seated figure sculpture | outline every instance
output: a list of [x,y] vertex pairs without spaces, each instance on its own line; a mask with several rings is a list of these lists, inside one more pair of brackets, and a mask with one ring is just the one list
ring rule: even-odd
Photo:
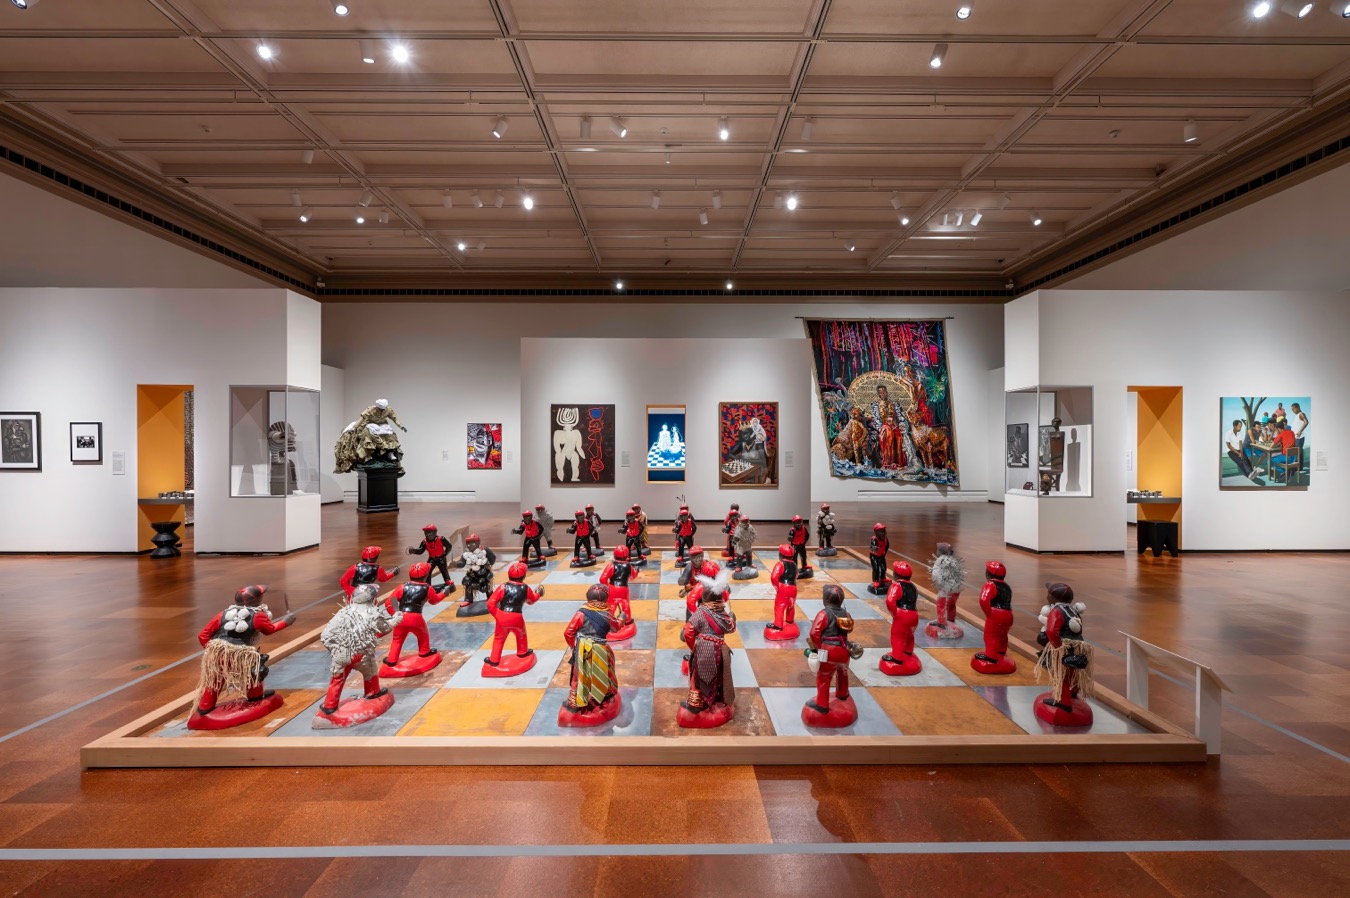
[[400,431],[407,432],[386,399],[378,399],[374,405],[367,407],[356,421],[350,423],[338,439],[334,449],[336,465],[333,473],[346,473],[354,470],[384,468],[397,468],[398,476],[403,476],[405,472],[401,464],[403,456],[398,436],[393,430],[396,425]]

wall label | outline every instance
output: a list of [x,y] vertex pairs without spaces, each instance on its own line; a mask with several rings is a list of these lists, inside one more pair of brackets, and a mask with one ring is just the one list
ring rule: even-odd
[[795,467],[795,454],[794,450],[784,450],[783,455],[784,467]]
[[620,467],[631,467],[631,461],[630,452],[626,450],[620,450]]
[[114,475],[126,475],[126,455],[125,451],[113,451],[111,454],[111,473]]
[[1317,471],[1328,471],[1328,464],[1327,453],[1323,450],[1319,450],[1314,453],[1314,469]]

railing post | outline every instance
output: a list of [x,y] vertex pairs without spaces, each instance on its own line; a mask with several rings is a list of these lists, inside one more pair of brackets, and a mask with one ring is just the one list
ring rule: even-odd
[[1126,635],[1126,696],[1128,700],[1142,708],[1148,709],[1149,699],[1149,662],[1147,654],[1136,642],[1133,637]]
[[1203,669],[1196,667],[1196,695],[1195,730],[1197,737],[1204,741],[1207,747],[1207,755],[1220,755],[1222,704],[1222,690]]

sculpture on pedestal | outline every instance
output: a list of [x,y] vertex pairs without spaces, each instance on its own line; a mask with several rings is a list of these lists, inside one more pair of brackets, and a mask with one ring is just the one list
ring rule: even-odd
[[[814,618],[808,637],[810,648],[806,654],[816,669],[816,697],[804,704],[801,714],[802,722],[811,727],[833,728],[849,726],[857,719],[857,707],[849,693],[848,674],[850,661],[862,656],[862,648],[847,639],[854,627],[854,621],[844,608],[844,593],[842,587],[831,583],[823,588],[823,608]],[[834,699],[830,698],[832,682],[834,687]]]
[[647,563],[642,548],[642,528],[634,512],[631,510],[625,513],[625,520],[619,531],[624,537],[628,556],[633,567],[643,567]]
[[917,603],[917,589],[912,582],[912,568],[907,562],[898,561],[893,564],[894,581],[888,591],[885,604],[892,617],[890,636],[890,652],[881,658],[878,669],[890,676],[913,676],[922,671],[922,661],[914,652],[914,632],[918,622]]
[[818,541],[818,548],[815,554],[819,557],[831,557],[837,555],[837,550],[832,544],[833,538],[837,531],[835,515],[831,511],[829,503],[823,503],[816,517],[816,526]]
[[886,576],[886,560],[889,549],[889,541],[884,524],[878,522],[874,525],[869,547],[869,558],[872,582],[868,586],[868,592],[874,595],[885,596],[891,583]]
[[624,641],[632,638],[636,633],[637,627],[632,615],[629,593],[629,580],[639,577],[639,571],[630,561],[630,550],[625,546],[616,546],[613,553],[613,558],[602,571],[599,579],[600,583],[607,587],[608,611],[613,620],[610,636],[614,641]]
[[[187,723],[188,729],[199,730],[225,729],[265,717],[284,703],[282,697],[262,687],[269,670],[266,663],[268,656],[259,652],[257,645],[262,635],[270,635],[288,627],[296,618],[288,612],[276,622],[271,620],[269,608],[261,603],[267,588],[264,584],[243,587],[236,593],[232,604],[212,618],[197,636],[204,649],[195,700],[195,709]],[[227,693],[237,693],[240,697],[219,705],[220,698]]]
[[407,554],[418,555],[427,554],[429,566],[440,572],[443,578],[443,587],[441,591],[447,595],[454,592],[456,587],[450,577],[448,563],[451,547],[450,541],[439,535],[436,524],[428,524],[423,528],[424,540],[416,546],[407,548]]
[[592,551],[590,524],[583,511],[579,509],[575,511],[573,523],[567,528],[567,533],[574,535],[574,548],[570,566],[574,568],[592,566],[596,563],[596,558]]
[[541,552],[541,545],[542,529],[539,523],[534,519],[533,512],[527,509],[522,512],[521,523],[511,533],[518,535],[523,535],[522,547],[520,561],[530,568],[540,568],[545,567],[547,563]]
[[815,573],[809,564],[806,547],[810,537],[809,527],[800,515],[794,515],[788,537],[788,544],[792,547],[797,567],[797,575],[799,579],[812,579]]
[[389,569],[384,568],[377,562],[383,550],[378,546],[368,546],[362,550],[360,561],[349,568],[340,579],[341,588],[350,600],[356,587],[363,585],[371,585],[386,582],[399,574],[400,566]]
[[747,516],[740,516],[736,524],[733,542],[733,555],[728,565],[733,572],[732,579],[737,580],[756,579],[760,574],[753,561],[753,548],[757,533]]
[[405,473],[401,463],[403,456],[399,440],[394,428],[407,432],[386,399],[378,399],[375,404],[365,409],[357,420],[349,424],[337,440],[334,450],[336,462],[334,473],[346,473],[352,470],[390,468],[396,468],[399,477]]
[[[621,707],[614,653],[608,642],[613,621],[609,613],[614,604],[609,588],[603,585],[593,585],[587,591],[586,602],[575,614],[564,631],[564,637],[570,649],[569,661],[571,672],[568,695],[559,711],[558,725],[570,727],[595,726],[616,718]],[[627,551],[622,547],[616,547],[615,554]]]
[[601,517],[596,511],[593,504],[588,503],[585,507],[585,518],[590,527],[591,537],[593,545],[593,554],[598,557],[604,556],[606,552],[602,549],[599,528],[603,522]]
[[1080,727],[1092,725],[1093,710],[1086,700],[1094,694],[1094,682],[1091,669],[1093,647],[1083,639],[1082,613],[1086,607],[1082,602],[1075,602],[1072,588],[1063,583],[1047,584],[1048,604],[1044,605],[1039,616],[1043,626],[1037,641],[1044,648],[1037,661],[1036,677],[1039,682],[1043,673],[1048,674],[1050,691],[1037,696],[1034,709],[1038,720],[1053,726]]
[[934,590],[937,596],[935,603],[937,614],[936,619],[927,623],[925,631],[930,638],[945,639],[960,639],[964,634],[964,630],[956,621],[956,605],[964,581],[965,573],[963,560],[956,556],[950,543],[937,543],[936,551],[930,564],[930,574]]
[[765,625],[764,639],[774,641],[790,641],[796,639],[800,632],[795,620],[797,589],[797,567],[794,557],[795,553],[793,547],[787,544],[781,544],[778,551],[779,558],[771,573],[771,583],[775,589],[774,612],[774,621]]
[[[544,595],[542,584],[537,590],[523,583],[529,569],[522,561],[516,561],[508,569],[509,583],[498,586],[489,598],[488,607],[495,624],[492,646],[489,657],[483,661],[482,677],[512,677],[531,669],[537,662],[537,657],[529,647],[523,611],[526,605],[532,605]],[[503,660],[502,653],[508,635],[515,636],[516,655]]]
[[675,562],[676,566],[684,566],[688,561],[687,553],[693,542],[693,538],[698,526],[690,513],[688,505],[681,504],[672,531],[676,537],[676,558]]
[[492,591],[493,575],[493,566],[496,562],[495,553],[489,548],[482,546],[479,536],[471,533],[465,540],[465,550],[456,564],[465,570],[462,581],[465,592],[457,610],[457,617],[477,616],[488,613],[487,598]]
[[545,557],[554,557],[557,553],[552,537],[552,531],[555,521],[554,516],[547,510],[543,504],[536,504],[533,517],[540,527],[543,542],[539,553]]
[[[321,632],[320,641],[330,652],[330,681],[325,698],[312,724],[314,729],[355,726],[379,716],[393,706],[394,698],[388,689],[381,687],[378,674],[378,642],[381,637],[391,632],[401,619],[401,614],[388,615],[383,605],[375,602],[379,587],[373,584],[362,584],[355,588],[348,603],[341,607]],[[347,677],[355,669],[363,678],[363,697],[341,701],[341,693]]]
[[[432,572],[430,563],[420,562],[410,566],[410,581],[397,587],[385,600],[385,612],[391,616],[398,612],[400,620],[394,628],[390,647],[381,667],[380,674],[387,677],[407,677],[422,674],[438,666],[442,660],[439,652],[430,645],[430,638],[423,612],[425,605],[438,605],[446,596],[429,585]],[[409,635],[414,635],[418,645],[418,654],[413,658],[401,660],[402,646]]]
[[972,668],[980,673],[1002,675],[1013,673],[1017,668],[1016,660],[1008,655],[1008,635],[1013,622],[1012,599],[1012,590],[1005,581],[1006,568],[1003,563],[996,561],[986,562],[987,579],[979,596],[980,606],[986,617],[984,629],[984,650],[974,655],[971,661]]
[[698,574],[700,603],[686,623],[682,636],[690,651],[688,668],[689,690],[687,699],[681,703],[677,712],[677,724],[684,728],[710,728],[724,725],[734,717],[734,689],[731,673],[731,652],[724,637],[736,629],[735,615],[725,604],[729,591],[726,573],[720,572],[712,577]]
[[728,512],[724,519],[723,533],[727,535],[726,545],[722,552],[723,557],[729,558],[733,557],[733,536],[736,525],[740,515],[738,503],[732,503]]

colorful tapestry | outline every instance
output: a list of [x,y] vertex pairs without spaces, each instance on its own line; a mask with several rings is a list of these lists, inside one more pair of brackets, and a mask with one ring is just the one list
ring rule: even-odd
[[812,347],[831,472],[836,477],[896,481],[959,485],[950,376],[947,356],[944,320],[890,321],[832,321],[810,320],[804,322]]
[[776,488],[778,484],[778,455],[779,433],[778,402],[719,402],[719,487],[749,487]]
[[500,470],[502,466],[502,423],[467,423],[467,468],[473,470]]
[[550,417],[551,451],[551,483],[556,484],[615,484],[615,405],[556,404],[551,406]]

